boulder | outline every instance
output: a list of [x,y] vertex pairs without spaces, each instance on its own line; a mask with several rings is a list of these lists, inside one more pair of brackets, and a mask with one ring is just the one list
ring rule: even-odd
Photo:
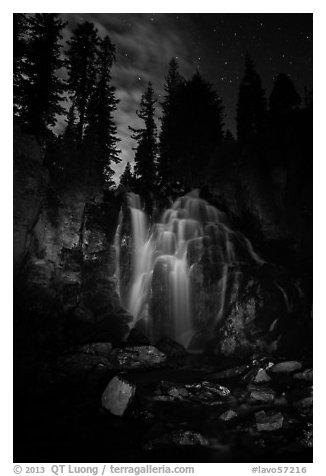
[[274,374],[285,373],[292,373],[296,371],[301,369],[302,365],[301,362],[295,361],[285,361],[274,365],[270,368],[270,372]]
[[113,350],[110,357],[110,364],[111,368],[122,370],[131,370],[135,369],[148,368],[160,366],[166,363],[166,355],[161,352],[153,346],[136,346],[134,347],[118,348]]
[[258,369],[257,373],[253,380],[256,383],[265,383],[270,381],[271,379],[265,370],[266,369],[261,368],[259,369]]
[[230,389],[216,383],[205,381],[188,384],[180,384],[166,381],[162,381],[155,393],[153,399],[157,401],[168,401],[181,400],[185,402],[206,405],[212,406],[216,405],[220,405],[223,403],[224,399],[230,396]]
[[256,402],[266,403],[270,403],[274,401],[275,396],[275,392],[273,389],[264,387],[251,387],[250,390],[250,400]]
[[135,385],[128,382],[117,376],[115,376],[108,384],[104,391],[102,395],[101,402],[102,406],[107,410],[114,415],[119,416],[123,416],[133,400],[135,393],[136,389]]
[[144,445],[144,449],[149,450],[153,450],[167,447],[194,446],[208,446],[208,440],[201,434],[192,430],[175,430],[170,433],[163,433],[156,437],[151,439],[146,443]]
[[314,370],[310,369],[305,370],[305,371],[294,374],[293,377],[294,379],[304,381],[309,382],[309,383],[313,381],[313,371]]
[[228,421],[233,419],[237,417],[237,413],[234,410],[230,409],[226,411],[219,416],[219,419],[223,421]]
[[306,411],[304,410],[309,409],[312,407],[313,403],[313,398],[312,396],[308,396],[298,401],[294,402],[294,406],[299,410]]
[[206,438],[202,435],[200,433],[189,430],[183,431],[185,430],[177,430],[172,433],[172,440],[175,445],[182,446],[207,446],[208,442]]
[[112,350],[112,344],[109,342],[97,342],[95,343],[91,343],[76,347],[74,350],[77,353],[81,353],[91,355],[97,355],[102,356],[108,358]]
[[283,421],[284,419],[282,413],[278,412],[277,413],[273,412],[267,413],[264,411],[260,411],[255,413],[256,425],[258,430],[261,431],[273,431],[281,429],[283,425]]

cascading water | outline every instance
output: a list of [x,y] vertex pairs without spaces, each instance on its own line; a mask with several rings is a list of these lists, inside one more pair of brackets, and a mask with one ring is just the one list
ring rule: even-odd
[[[223,315],[227,290],[230,283],[234,294],[237,290],[239,273],[233,269],[241,261],[252,261],[259,265],[264,263],[254,251],[250,242],[244,235],[231,229],[228,225],[224,214],[199,197],[196,191],[177,199],[172,206],[163,213],[160,222],[151,225],[141,205],[140,197],[133,193],[127,194],[131,220],[131,245],[132,253],[130,277],[122,303],[134,317],[133,326],[140,324],[142,330],[154,342],[163,336],[167,336],[188,347],[193,337],[199,329],[205,328],[208,333],[213,331],[214,327]],[[217,271],[217,286],[214,293],[214,303],[206,305],[213,307],[213,319],[210,311],[205,318],[198,318],[199,313],[194,312],[198,303],[194,302],[202,293],[204,285],[198,278],[201,269],[206,262]],[[117,229],[116,243],[121,244],[121,225]],[[116,274],[120,281],[120,273]]]

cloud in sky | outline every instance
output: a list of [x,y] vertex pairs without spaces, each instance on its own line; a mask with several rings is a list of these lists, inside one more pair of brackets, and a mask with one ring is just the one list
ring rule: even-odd
[[[142,121],[137,117],[136,113],[142,94],[147,87],[147,83],[151,81],[158,100],[162,100],[164,93],[163,82],[168,68],[168,64],[172,57],[178,58],[181,73],[187,77],[194,73],[196,66],[191,55],[189,46],[191,39],[188,34],[189,24],[180,24],[175,22],[175,14],[63,14],[64,19],[69,22],[65,32],[65,40],[69,37],[76,24],[85,21],[92,22],[102,37],[108,34],[115,45],[117,62],[112,69],[112,82],[116,89],[116,95],[119,100],[118,109],[115,114],[115,119],[120,140],[119,145],[122,162],[113,166],[117,176],[122,173],[127,161],[133,162],[135,141],[131,140],[129,126],[136,127],[142,126]],[[158,101],[156,115],[158,120],[161,112],[160,106]]]

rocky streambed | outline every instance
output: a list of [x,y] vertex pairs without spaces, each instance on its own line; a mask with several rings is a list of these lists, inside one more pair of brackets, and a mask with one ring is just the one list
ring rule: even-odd
[[70,348],[57,359],[41,363],[22,362],[16,385],[15,425],[16,429],[15,461],[64,462],[251,462],[312,462],[312,359],[308,356],[297,355],[292,358],[276,358],[266,354],[255,354],[243,361],[219,358],[213,355],[187,353],[181,345],[164,338],[156,347],[145,345],[131,345],[127,342],[126,347],[114,348],[107,342],[98,342]]

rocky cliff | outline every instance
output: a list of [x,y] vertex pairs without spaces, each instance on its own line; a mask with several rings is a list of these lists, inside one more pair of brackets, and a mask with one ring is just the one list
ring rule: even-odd
[[34,137],[25,135],[16,128],[14,151],[14,286],[15,293],[14,302],[18,337],[24,342],[24,332],[31,336],[33,345],[44,350],[53,350],[74,344],[95,341],[121,342],[125,337],[130,317],[119,305],[119,298],[116,291],[114,237],[119,211],[119,205],[115,199],[105,200],[100,190],[95,186],[76,179],[66,184],[53,184],[43,163],[44,155],[41,147]]

